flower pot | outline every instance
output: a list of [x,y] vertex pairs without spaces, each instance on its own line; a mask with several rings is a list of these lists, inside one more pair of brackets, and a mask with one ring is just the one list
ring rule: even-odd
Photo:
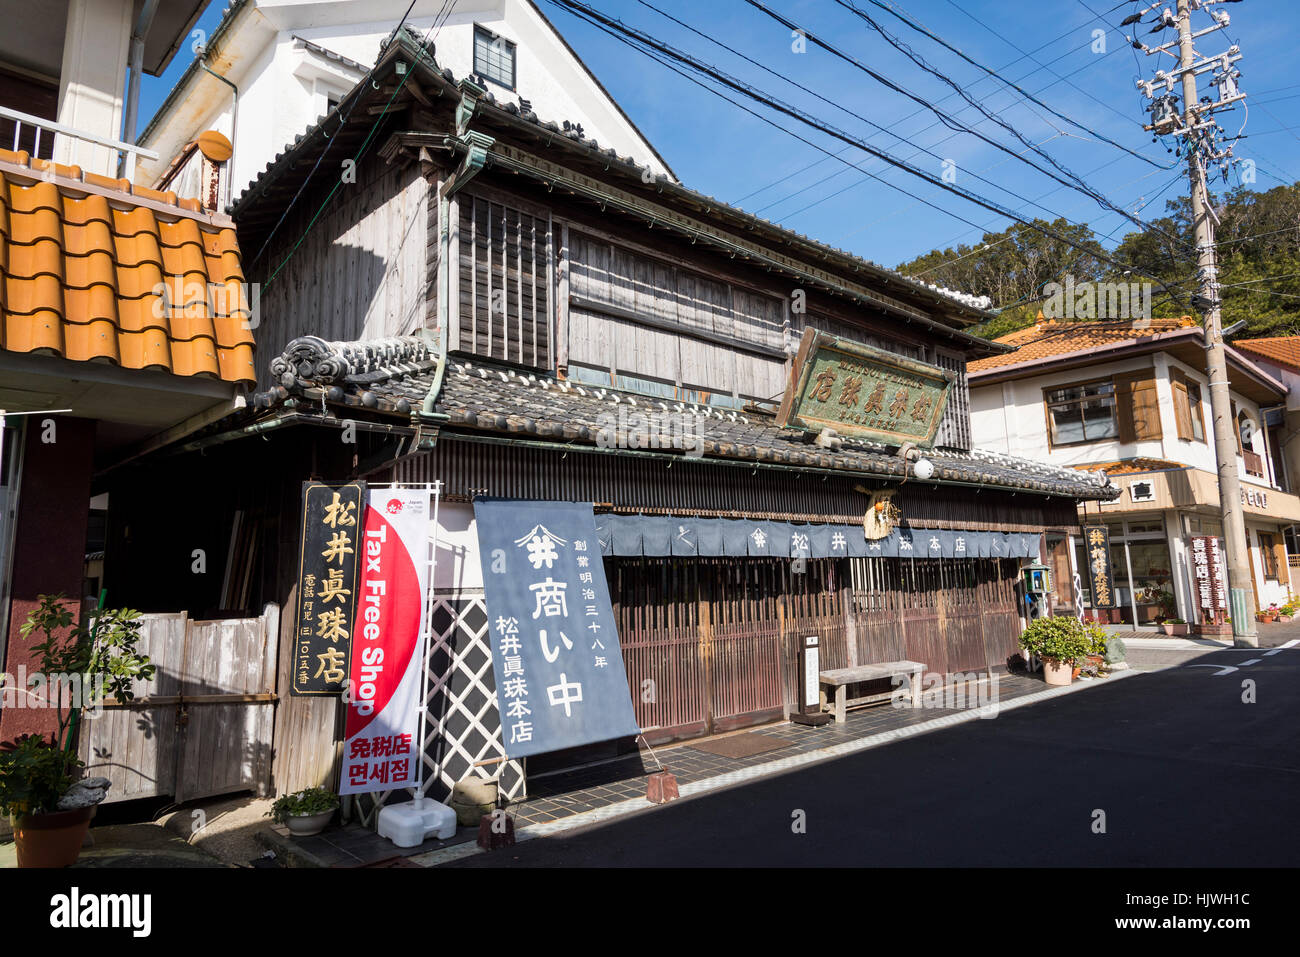
[[290,815],[285,819],[289,830],[293,836],[303,837],[316,835],[323,831],[330,821],[334,814],[334,809],[307,815]]
[[76,862],[88,832],[90,822],[98,808],[93,805],[88,807],[42,814],[31,814],[11,818],[15,841],[17,866],[21,868],[45,868],[68,867]]
[[1189,631],[1189,627],[1186,623],[1181,624],[1175,623],[1163,623],[1162,629],[1166,635],[1175,636],[1186,635]]
[[1070,662],[1045,659],[1043,662],[1045,682],[1050,685],[1062,686],[1069,685],[1073,679],[1075,670]]

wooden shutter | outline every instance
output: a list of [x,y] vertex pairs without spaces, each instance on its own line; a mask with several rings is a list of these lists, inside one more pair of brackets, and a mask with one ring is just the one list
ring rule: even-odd
[[1171,385],[1178,438],[1191,441],[1195,439],[1192,424],[1192,412],[1186,377],[1181,370],[1173,369],[1171,376]]
[[1162,434],[1154,373],[1151,369],[1115,377],[1114,384],[1118,430],[1121,443],[1161,438]]

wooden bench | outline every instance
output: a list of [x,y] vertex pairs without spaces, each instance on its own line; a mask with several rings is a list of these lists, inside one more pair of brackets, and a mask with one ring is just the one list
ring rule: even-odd
[[834,713],[837,723],[843,724],[847,708],[856,707],[892,698],[896,691],[878,693],[846,699],[848,686],[903,675],[909,676],[909,689],[912,707],[918,707],[920,700],[921,675],[925,668],[923,663],[907,660],[899,660],[819,672],[819,694],[821,709],[827,711],[828,699],[827,688],[834,688]]

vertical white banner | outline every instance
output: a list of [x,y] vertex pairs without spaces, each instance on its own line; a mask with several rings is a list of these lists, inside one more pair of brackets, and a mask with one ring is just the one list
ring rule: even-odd
[[430,492],[426,489],[374,489],[370,490],[359,557],[357,615],[353,632],[341,795],[415,787],[418,779],[421,671],[424,653],[425,597],[428,586],[428,540],[430,524]]

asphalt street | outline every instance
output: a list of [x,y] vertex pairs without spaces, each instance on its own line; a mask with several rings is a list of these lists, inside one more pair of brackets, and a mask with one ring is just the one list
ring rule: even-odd
[[1300,647],[1208,651],[1165,670],[1142,674],[948,729],[658,808],[610,823],[467,858],[449,866],[732,867],[791,866],[942,866],[1293,867],[1300,864],[1300,832],[1293,819],[1300,788]]

